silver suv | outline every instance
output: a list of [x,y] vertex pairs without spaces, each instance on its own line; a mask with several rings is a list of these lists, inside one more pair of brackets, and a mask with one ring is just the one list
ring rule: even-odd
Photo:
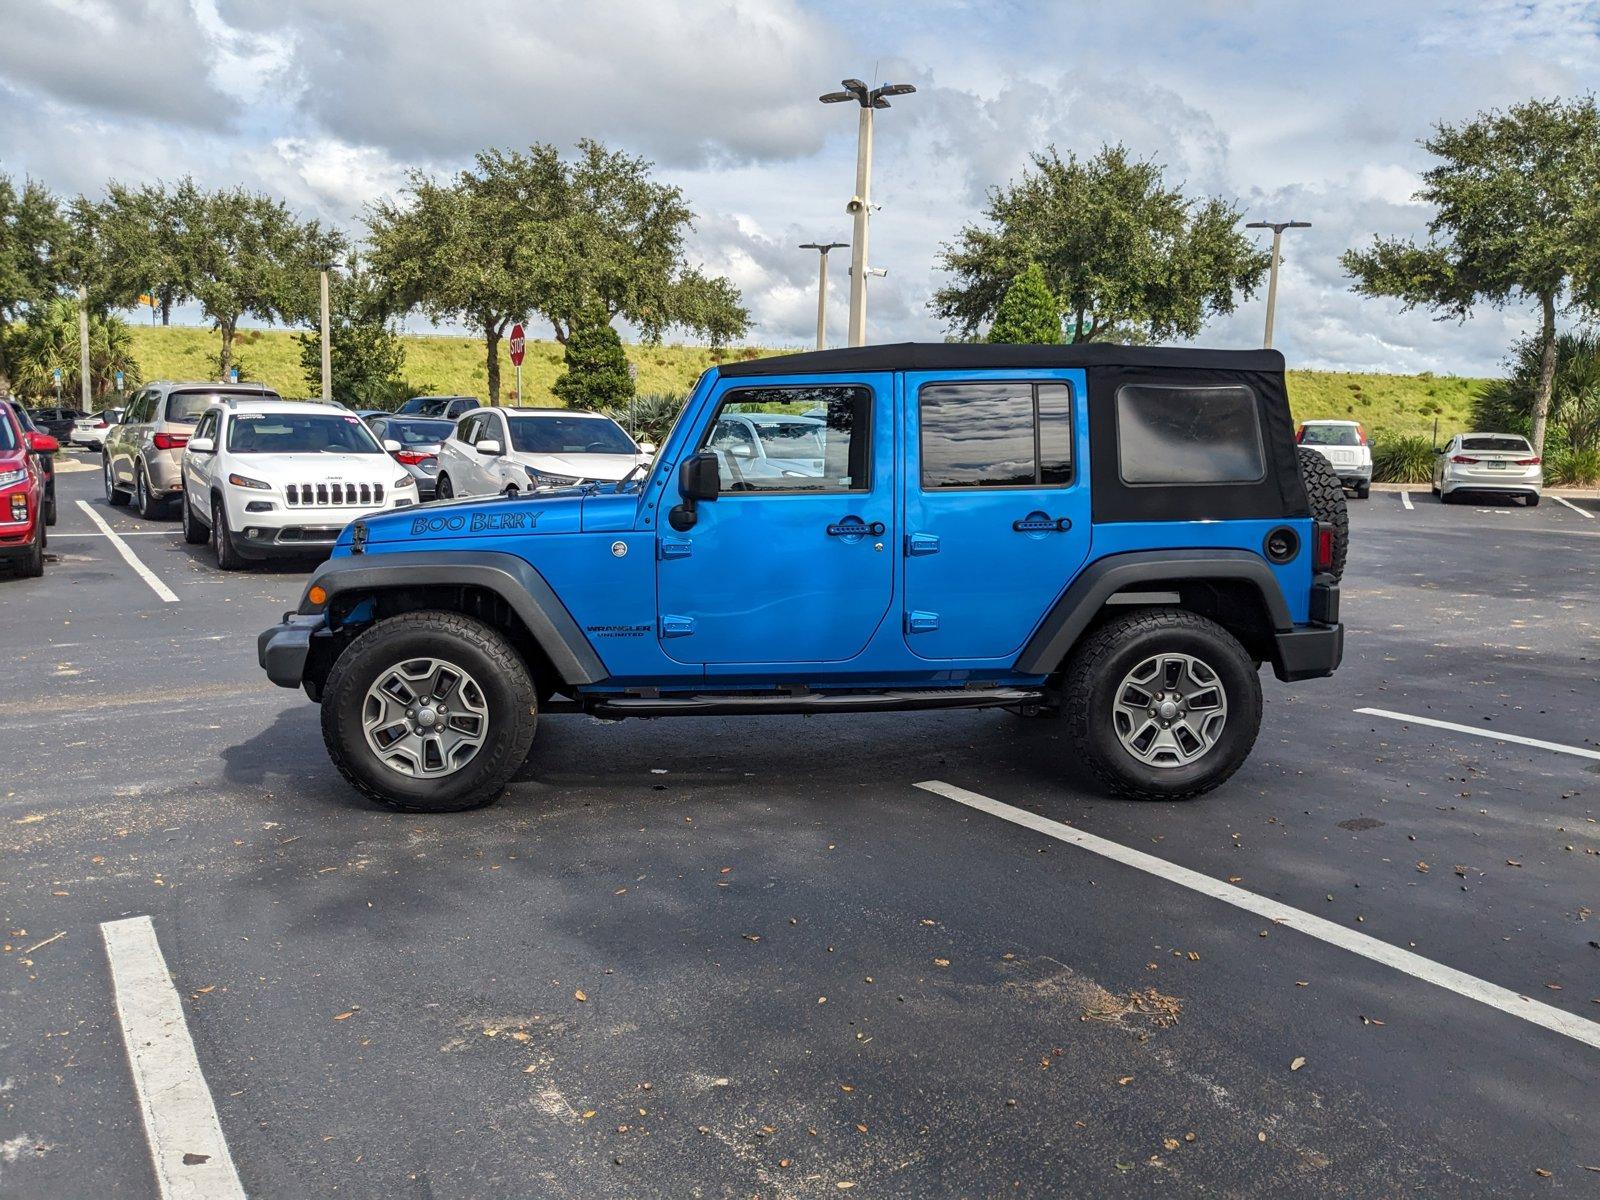
[[181,455],[203,411],[226,395],[259,399],[280,399],[277,393],[263,384],[158,381],[141,388],[127,401],[121,421],[107,430],[103,448],[103,476],[106,499],[111,505],[126,505],[131,496],[141,517],[156,518],[182,491]]

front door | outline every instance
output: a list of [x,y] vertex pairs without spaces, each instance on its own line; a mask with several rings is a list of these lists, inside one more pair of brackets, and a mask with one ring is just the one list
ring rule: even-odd
[[658,523],[658,635],[666,655],[685,664],[808,664],[846,661],[862,651],[888,613],[894,589],[896,529],[892,374],[871,374],[759,385],[731,379],[718,385],[700,443],[684,451],[711,450],[719,457],[721,492],[716,500],[698,502],[696,525],[684,533],[672,530],[663,512]]
[[905,639],[913,654],[925,660],[1007,659],[1013,657],[1088,555],[1091,519],[1087,470],[1087,411],[1083,372],[1023,372],[1011,379],[920,373],[906,376],[905,564]]

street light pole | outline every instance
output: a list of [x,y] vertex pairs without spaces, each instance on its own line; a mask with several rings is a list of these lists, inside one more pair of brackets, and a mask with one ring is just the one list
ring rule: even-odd
[[92,388],[90,376],[90,358],[89,319],[87,305],[87,290],[82,284],[77,287],[79,335],[80,339],[80,391],[82,411],[86,414],[92,411]]
[[323,264],[320,271],[321,347],[321,386],[322,402],[332,403],[331,359],[330,280],[331,264]]
[[891,84],[869,89],[865,83],[856,79],[844,79],[841,85],[844,90],[822,95],[820,101],[827,104],[855,101],[860,105],[855,191],[845,209],[854,219],[850,281],[850,304],[848,345],[857,347],[866,343],[866,278],[871,200],[870,187],[874,110],[891,107],[887,97],[914,93],[916,88],[909,84]]
[[819,271],[816,336],[816,350],[825,349],[826,335],[826,302],[828,271],[828,255],[832,249],[845,247],[849,243],[801,243],[799,248],[819,251]]
[[1277,286],[1281,254],[1281,241],[1284,230],[1295,228],[1311,228],[1310,222],[1300,221],[1273,222],[1258,221],[1248,223],[1245,228],[1271,229],[1273,233],[1269,274],[1269,285],[1263,348],[1271,349],[1273,340]]

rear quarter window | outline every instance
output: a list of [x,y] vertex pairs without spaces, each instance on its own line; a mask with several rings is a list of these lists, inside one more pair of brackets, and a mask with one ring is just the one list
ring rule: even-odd
[[1256,394],[1245,385],[1213,387],[1172,385],[1124,384],[1115,392],[1120,477],[1128,485],[1196,485],[1260,482],[1266,477],[1265,459]]

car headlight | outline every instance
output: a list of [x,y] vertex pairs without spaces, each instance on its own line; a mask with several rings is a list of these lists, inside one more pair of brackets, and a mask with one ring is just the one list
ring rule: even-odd
[[525,467],[530,483],[536,487],[546,487],[569,486],[577,484],[579,479],[574,477],[541,472],[531,467]]
[[26,480],[29,475],[24,467],[12,470],[0,471],[0,487],[8,486]]
[[228,483],[234,486],[258,490],[271,490],[271,484],[237,474],[229,474]]

